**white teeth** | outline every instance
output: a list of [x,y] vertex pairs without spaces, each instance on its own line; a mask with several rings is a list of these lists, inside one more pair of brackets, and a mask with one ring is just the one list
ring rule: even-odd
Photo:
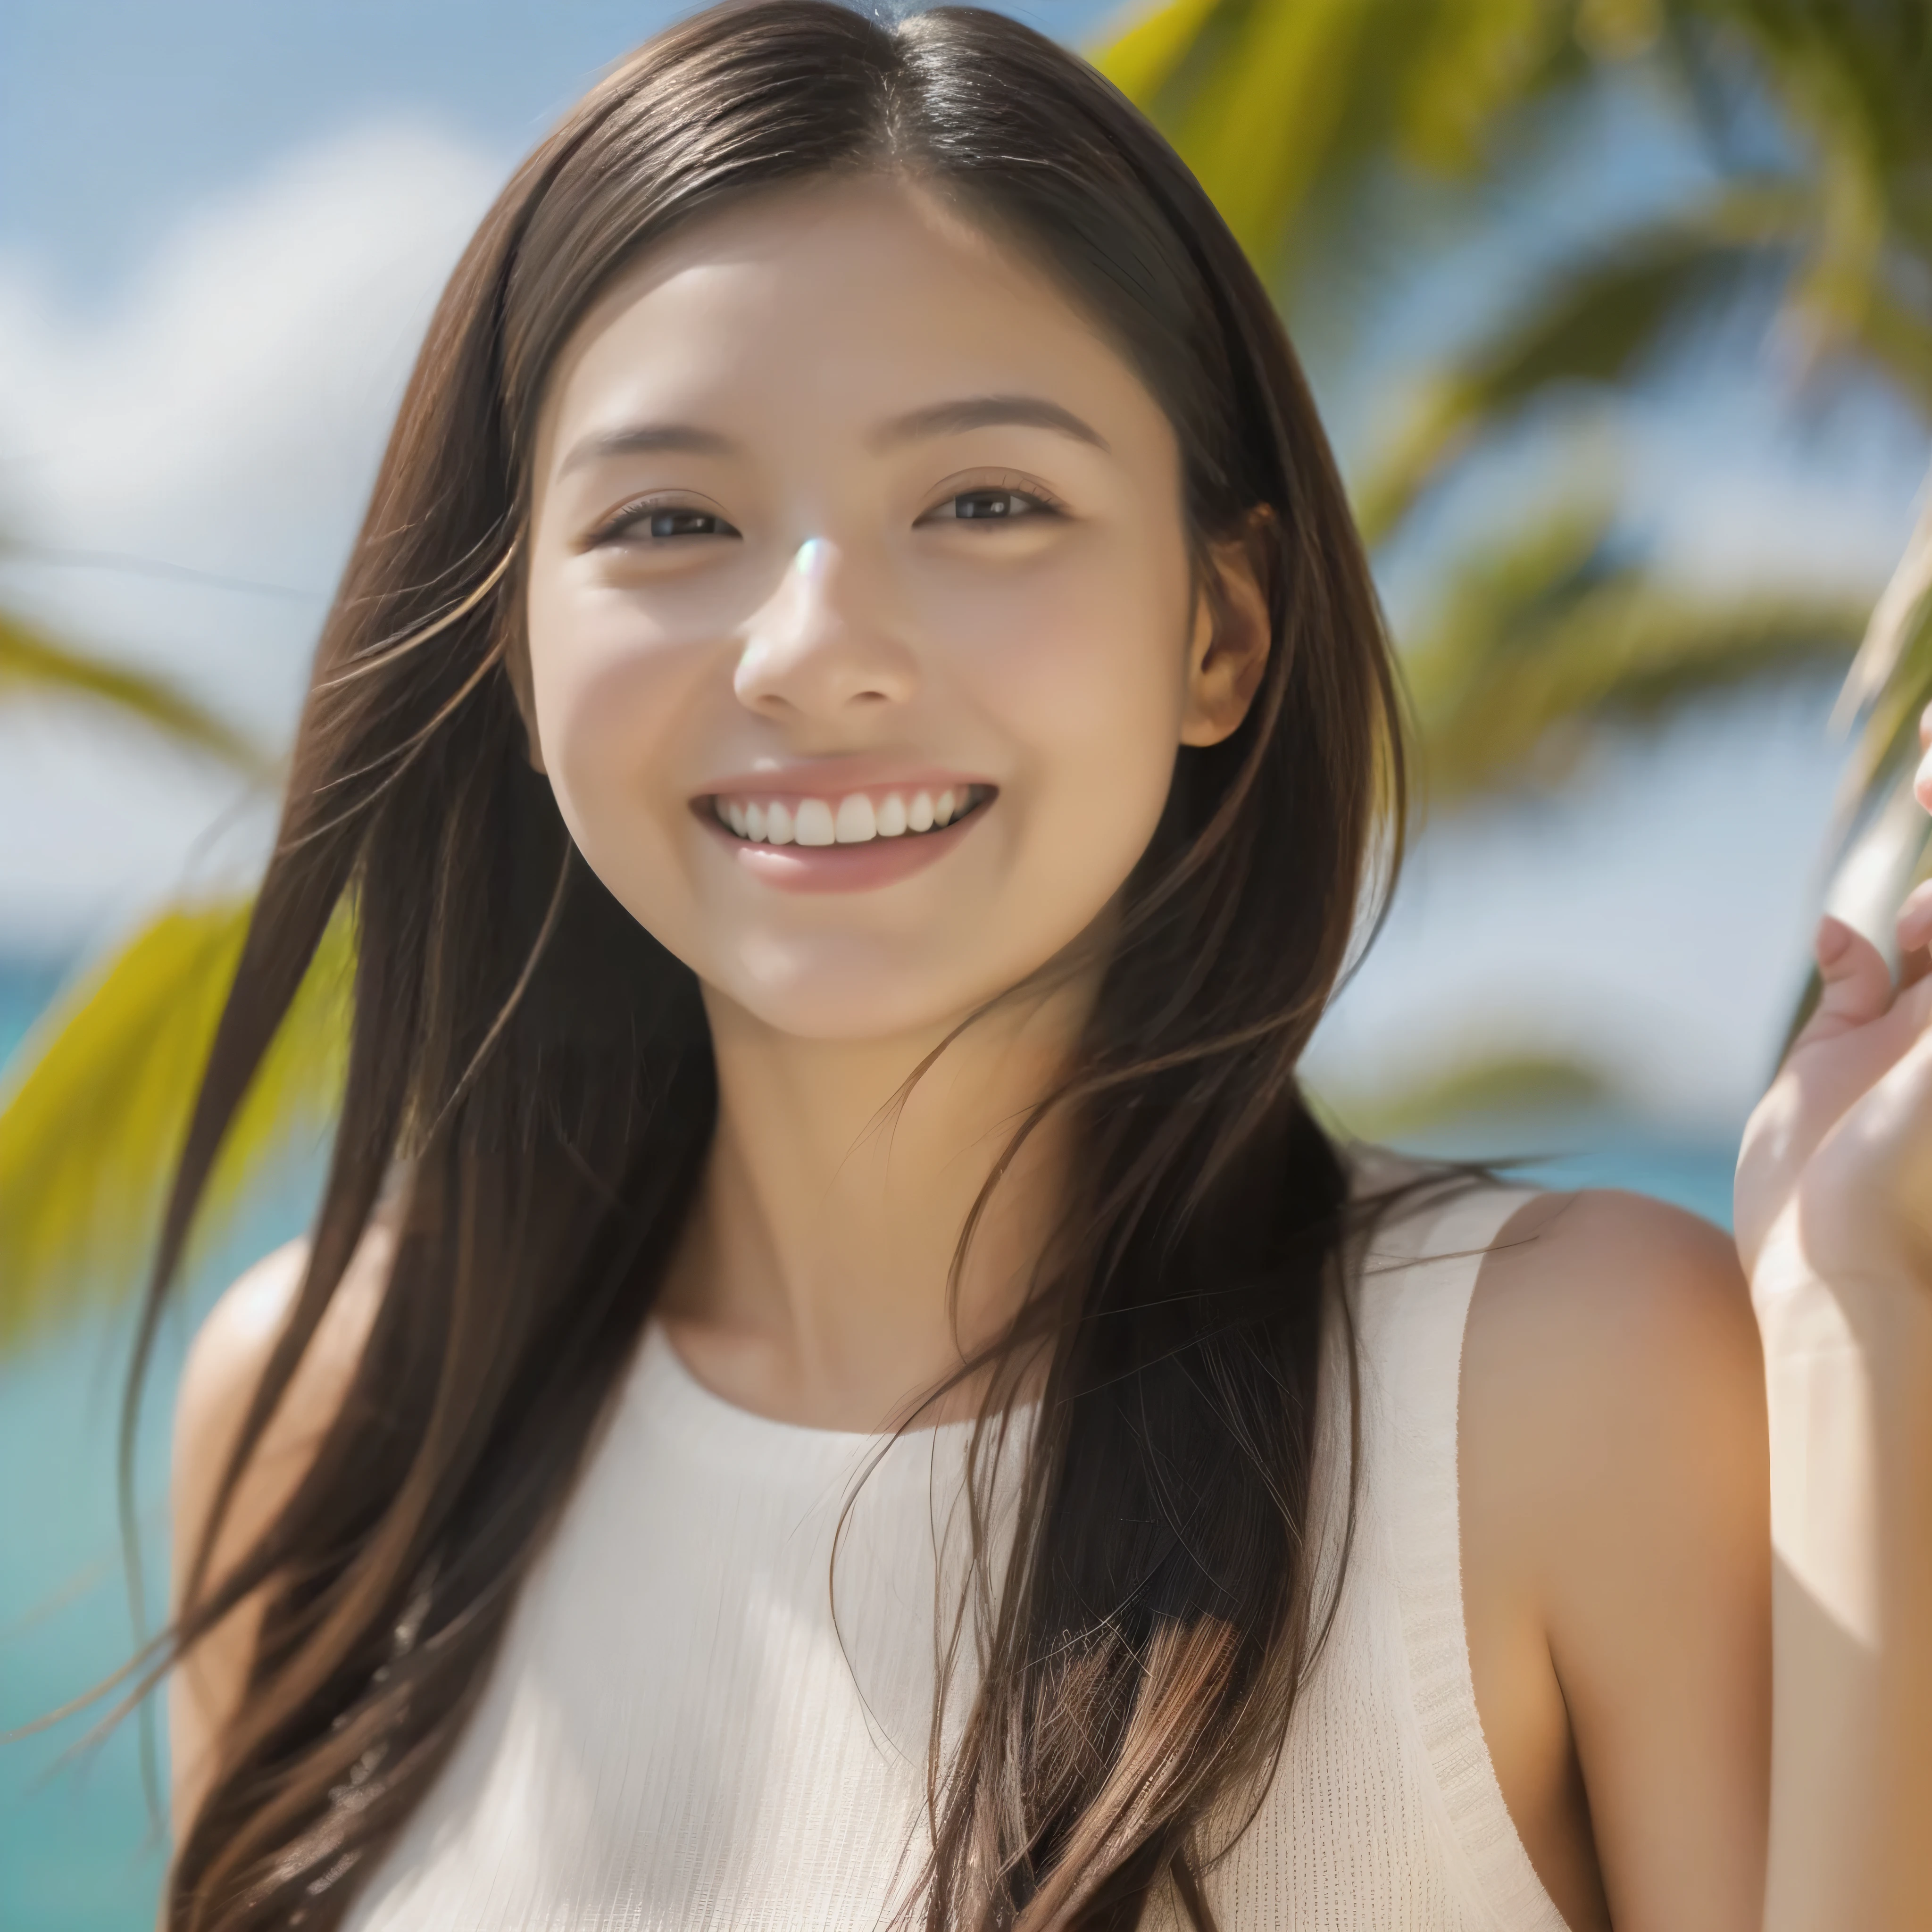
[[836,842],[843,844],[869,842],[877,834],[877,822],[874,808],[869,796],[860,793],[848,796],[841,801],[837,811],[835,828]]
[[902,793],[890,792],[875,804],[868,794],[844,796],[835,807],[827,800],[807,798],[790,808],[783,802],[718,797],[712,800],[714,815],[740,838],[752,842],[811,846],[856,844],[944,827],[973,809],[986,796],[981,787],[941,790],[936,800],[928,791],[920,790],[908,802]]

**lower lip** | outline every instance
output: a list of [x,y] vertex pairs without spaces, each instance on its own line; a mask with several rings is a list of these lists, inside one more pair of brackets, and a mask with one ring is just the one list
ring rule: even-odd
[[778,845],[740,838],[717,820],[708,800],[694,806],[708,830],[726,844],[738,865],[762,883],[778,890],[804,893],[856,892],[875,889],[898,881],[936,862],[956,848],[994,802],[990,798],[941,830],[845,844],[821,846]]

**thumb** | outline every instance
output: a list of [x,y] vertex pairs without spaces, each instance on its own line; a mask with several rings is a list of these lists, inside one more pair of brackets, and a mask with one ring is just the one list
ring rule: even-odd
[[1890,971],[1875,945],[1845,922],[1828,915],[1820,922],[1814,947],[1821,980],[1820,997],[1814,1013],[1794,1043],[1794,1049],[1858,1028],[1883,1016],[1891,1004],[1894,987]]

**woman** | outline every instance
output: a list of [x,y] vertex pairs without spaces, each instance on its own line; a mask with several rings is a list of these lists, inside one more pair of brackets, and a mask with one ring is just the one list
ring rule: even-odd
[[[1729,1244],[1691,1220],[1631,1198],[1541,1198],[1337,1148],[1306,1109],[1294,1070],[1393,851],[1402,775],[1394,674],[1335,470],[1278,321],[1226,228],[1159,136],[1078,61],[1008,20],[962,9],[884,28],[822,0],[764,0],[674,29],[595,89],[516,176],[464,258],[432,326],[319,653],[279,844],[194,1118],[157,1275],[168,1279],[221,1134],[329,919],[352,906],[359,961],[348,1090],[315,1236],[238,1283],[196,1342],[178,1424],[177,1853],[166,1912],[175,1928],[771,1925],[1756,1927],[1763,1914],[1771,1647],[1762,1363],[1744,1280]],[[1772,1220],[1796,1174],[1768,1163],[1749,1207]]]

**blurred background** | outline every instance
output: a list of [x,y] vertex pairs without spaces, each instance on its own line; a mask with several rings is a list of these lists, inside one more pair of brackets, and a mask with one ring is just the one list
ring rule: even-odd
[[[1310,1078],[1341,1122],[1407,1145],[1530,1158],[1544,1178],[1642,1186],[1724,1220],[1737,1135],[1805,986],[1808,932],[1825,896],[1868,922],[1919,856],[1895,784],[1931,657],[1932,524],[1921,521],[1932,440],[1932,9],[1908,0],[1174,0],[1121,12],[1099,0],[1028,0],[1006,8],[1094,56],[1177,140],[1278,292],[1344,463],[1409,674],[1424,755],[1425,814],[1390,917],[1318,1037]],[[304,1222],[326,1129],[338,1009],[319,982],[250,1112],[139,1423],[128,1503],[145,1564],[123,1564],[114,1448],[137,1261],[240,932],[314,636],[428,311],[465,238],[514,161],[604,66],[680,10],[662,0],[10,0],[0,11],[0,1730],[42,1717],[122,1664],[163,1572],[167,1412],[184,1335],[218,1283]],[[100,1708],[0,1745],[0,1928],[122,1932],[151,1924],[163,1856],[134,1724],[92,1741]]]

